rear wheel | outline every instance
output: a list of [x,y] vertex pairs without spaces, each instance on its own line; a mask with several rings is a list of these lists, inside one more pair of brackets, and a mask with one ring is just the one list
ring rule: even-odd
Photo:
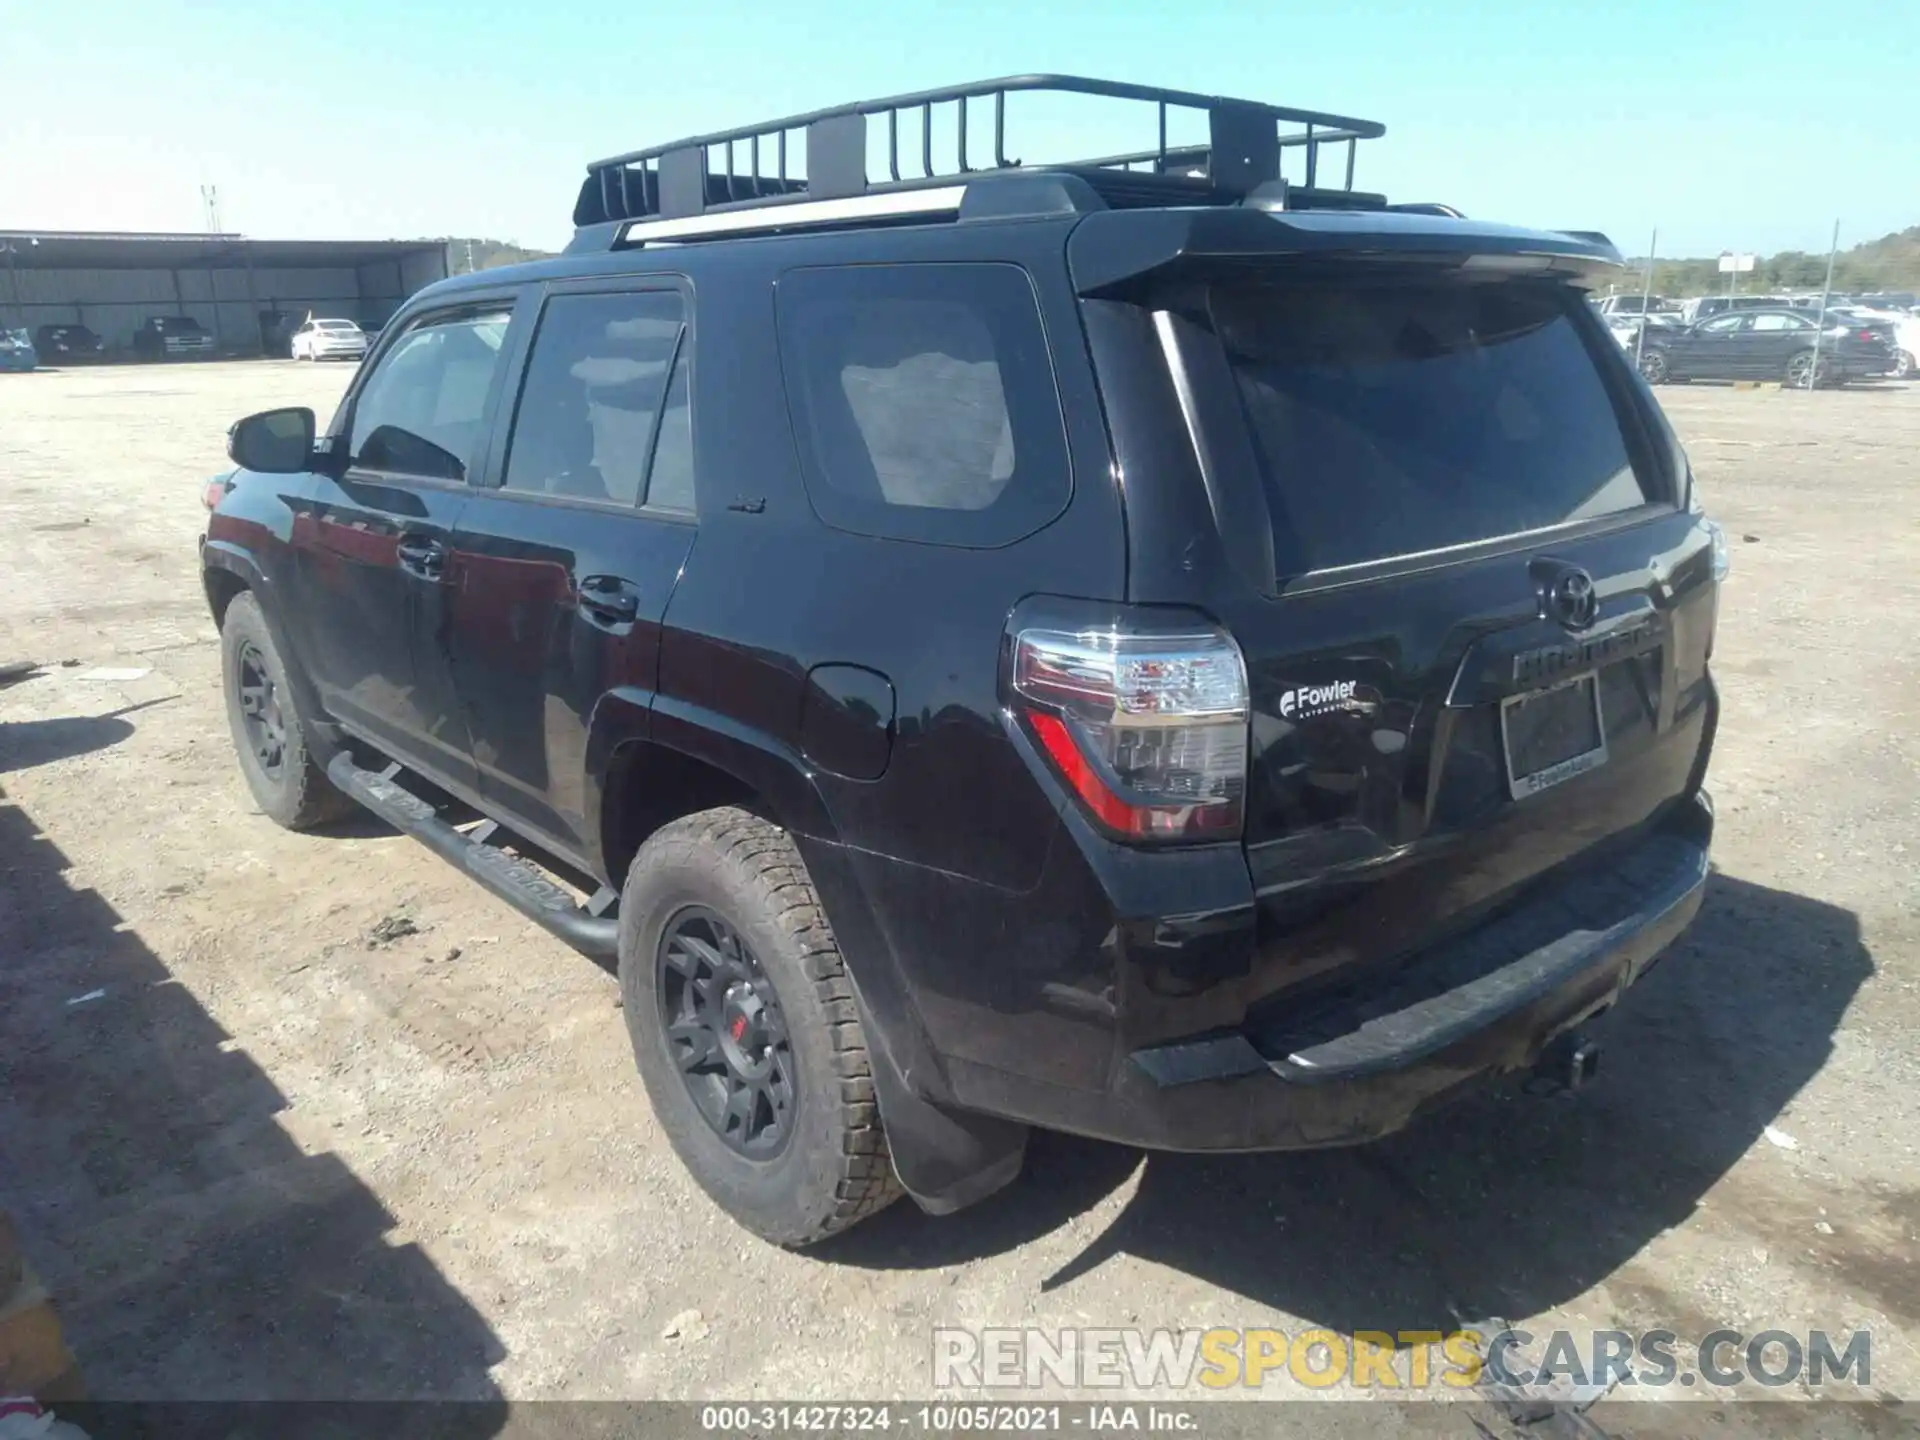
[[262,811],[284,828],[305,830],[350,812],[354,803],[334,787],[308,746],[306,726],[277,648],[253,593],[243,592],[231,601],[223,618],[221,632],[224,690],[229,723],[243,775]]
[[772,1243],[797,1247],[823,1240],[883,1208],[901,1194],[880,1126],[866,1039],[844,964],[798,851],[780,827],[740,809],[722,807],[665,825],[642,846],[625,879],[620,914],[619,972],[625,1016],[638,1067],[661,1127],[695,1180],[736,1221]]
[[1830,359],[1824,355],[1817,358],[1811,349],[1795,353],[1789,360],[1786,375],[1786,384],[1792,388],[1818,388],[1833,384],[1834,372]]
[[1903,349],[1896,352],[1895,362],[1894,377],[1903,380],[1909,380],[1913,378],[1916,366],[1915,356],[1910,352]]

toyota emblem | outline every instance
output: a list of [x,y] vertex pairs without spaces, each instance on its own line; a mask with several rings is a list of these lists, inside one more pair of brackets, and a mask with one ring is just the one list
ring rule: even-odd
[[1598,611],[1598,597],[1594,583],[1587,571],[1569,565],[1555,574],[1546,589],[1546,605],[1552,618],[1569,630],[1583,630],[1594,624]]

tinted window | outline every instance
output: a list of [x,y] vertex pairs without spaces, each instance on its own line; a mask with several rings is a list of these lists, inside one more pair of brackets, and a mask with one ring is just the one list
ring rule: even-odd
[[633,505],[641,497],[670,373],[683,340],[683,299],[675,290],[636,293],[558,296],[546,303],[521,392],[504,482],[507,489]]
[[430,318],[415,325],[381,359],[355,402],[349,446],[353,464],[362,468],[448,480],[463,480],[480,439],[487,398],[500,356],[509,315],[503,310]]
[[1746,328],[1750,323],[1749,317],[1737,313],[1722,316],[1701,326],[1702,333],[1726,335],[1738,332]]
[[1815,328],[1813,322],[1795,315],[1768,312],[1755,315],[1752,319],[1751,329],[1756,332],[1804,331]]
[[667,394],[645,495],[647,505],[691,512],[695,509],[695,493],[692,426],[689,399],[688,358],[684,344]]
[[991,546],[1016,540],[1058,514],[1071,492],[1068,460],[1051,363],[1032,287],[1024,271],[1012,266],[931,264],[803,270],[784,275],[777,288],[779,328],[788,391],[811,502],[826,522],[861,533],[960,545]]
[[1358,563],[1507,535],[1635,508],[1648,498],[1629,456],[1615,403],[1574,320],[1580,302],[1553,287],[1403,279],[1369,284],[1316,283],[1273,287],[1215,288],[1210,309],[1235,375],[1275,518],[1277,554],[1286,573]]

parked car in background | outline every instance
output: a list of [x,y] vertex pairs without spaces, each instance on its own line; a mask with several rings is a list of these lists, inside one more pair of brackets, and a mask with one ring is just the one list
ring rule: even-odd
[[0,329],[0,371],[33,371],[39,361],[31,337],[27,330],[21,329]]
[[1895,359],[1887,331],[1858,320],[1830,320],[1824,331],[1806,312],[1784,307],[1727,313],[1677,331],[1649,332],[1641,349],[1640,372],[1652,384],[1691,379],[1772,379],[1797,387],[1835,385],[1892,371]]
[[1625,294],[1615,294],[1594,302],[1597,312],[1610,320],[1615,317],[1630,317],[1636,319],[1643,315],[1680,315],[1680,305],[1662,297]]
[[1784,297],[1759,295],[1716,295],[1690,298],[1681,303],[1680,310],[1683,321],[1691,325],[1730,311],[1747,311],[1787,307],[1788,303]]
[[175,359],[209,359],[215,357],[216,347],[214,338],[191,316],[175,315],[149,317],[133,333],[132,348],[137,358],[153,361]]
[[79,324],[41,325],[35,336],[36,349],[43,363],[68,364],[98,361],[106,358],[105,340],[86,326]]
[[310,318],[290,338],[290,355],[295,360],[317,361],[325,359],[364,359],[370,342],[365,332],[352,320],[336,318]]
[[1916,360],[1920,355],[1920,317],[1909,312],[1857,304],[1829,308],[1829,314],[1883,332],[1893,351],[1894,364],[1890,372],[1896,379],[1913,379],[1916,372]]

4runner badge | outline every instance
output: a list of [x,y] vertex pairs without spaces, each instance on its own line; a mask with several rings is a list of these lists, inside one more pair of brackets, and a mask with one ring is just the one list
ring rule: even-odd
[[1300,686],[1283,692],[1279,699],[1279,714],[1286,719],[1303,719],[1336,712],[1366,709],[1366,702],[1357,696],[1358,681],[1342,680],[1319,686]]

